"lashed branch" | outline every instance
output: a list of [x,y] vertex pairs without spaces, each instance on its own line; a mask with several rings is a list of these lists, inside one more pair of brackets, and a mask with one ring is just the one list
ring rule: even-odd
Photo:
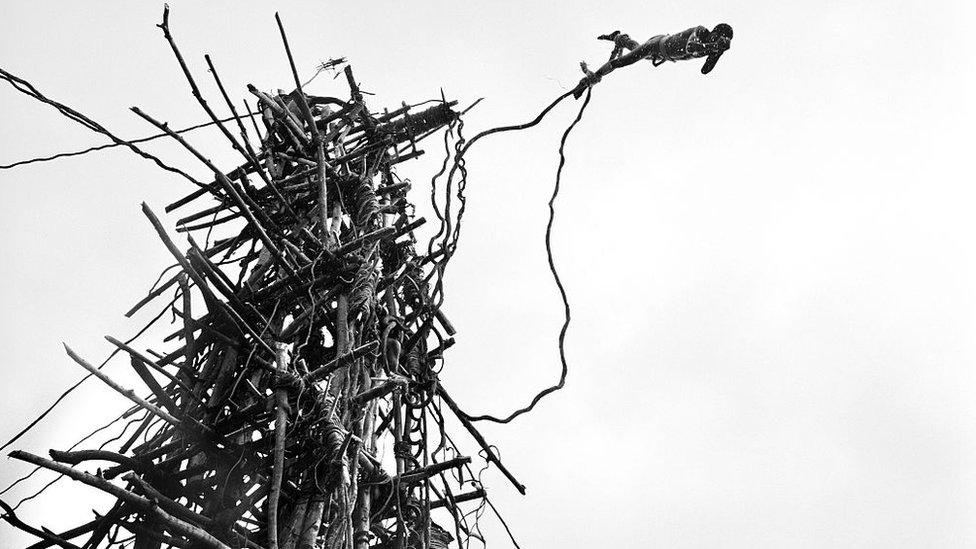
[[66,344],[63,344],[66,351],[70,358],[100,380],[117,392],[121,394],[139,406],[176,427],[181,427],[183,426],[181,421],[164,410],[148,402],[135,394],[133,390],[124,388],[115,382],[105,374],[93,366],[78,355]]
[[230,549],[228,546],[198,526],[189,523],[173,516],[163,510],[151,500],[134,494],[103,479],[24,451],[15,451],[10,453],[11,457],[60,473],[73,479],[106,492],[132,505],[167,525],[173,532],[199,542],[214,549]]

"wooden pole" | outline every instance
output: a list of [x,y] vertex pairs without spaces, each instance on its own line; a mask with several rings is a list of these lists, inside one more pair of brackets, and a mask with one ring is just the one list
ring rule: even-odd
[[284,465],[285,442],[287,421],[288,394],[281,378],[288,373],[286,345],[277,342],[277,372],[279,377],[275,391],[276,411],[275,434],[272,482],[269,494],[268,513],[268,549],[278,549],[278,510]]

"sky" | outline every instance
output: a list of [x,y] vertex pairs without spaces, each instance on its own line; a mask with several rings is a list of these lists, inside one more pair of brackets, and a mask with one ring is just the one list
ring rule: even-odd
[[[171,28],[211,104],[221,105],[202,58],[209,52],[226,86],[243,99],[247,82],[264,89],[290,88],[291,77],[273,18],[280,11],[300,72],[310,77],[319,61],[347,56],[374,109],[439,97],[441,92],[465,105],[484,98],[466,117],[466,133],[528,119],[579,80],[579,60],[597,66],[609,51],[595,36],[619,29],[637,39],[726,22],[736,30],[731,49],[708,77],[699,74],[700,61],[626,67],[597,84],[587,113],[569,138],[553,248],[574,311],[566,345],[570,367],[567,386],[509,425],[482,429],[528,492],[521,497],[494,468],[483,474],[486,487],[523,547],[971,547],[976,545],[976,265],[971,167],[976,66],[967,55],[976,7],[965,1],[651,1],[599,2],[171,2]],[[94,363],[111,350],[103,335],[129,336],[151,318],[149,310],[128,321],[121,314],[142,297],[169,259],[138,207],[144,200],[156,211],[192,190],[185,181],[122,149],[0,171],[0,418],[0,439],[8,439],[84,373],[63,354],[62,340]],[[566,101],[535,129],[487,138],[469,153],[468,210],[458,252],[448,272],[445,311],[460,333],[441,377],[469,412],[513,410],[559,376],[555,343],[563,312],[546,265],[543,237],[560,136],[579,106]],[[154,133],[128,106],[183,127],[205,120],[158,28],[163,5],[151,2],[4,2],[0,25],[0,66],[130,139]],[[104,140],[4,85],[0,89],[0,163],[103,144]],[[63,448],[125,410],[126,402],[105,386],[89,381],[16,446],[37,453]],[[108,503],[94,490],[64,481],[18,510],[26,520],[59,530],[84,522]],[[421,204],[442,155],[432,139],[424,157],[402,166]],[[222,168],[236,165],[233,151],[215,131],[201,130],[190,139]],[[171,143],[155,142],[145,148],[203,178],[207,170]],[[30,470],[23,463],[0,457],[0,486]],[[482,522],[491,547],[510,547],[504,531],[487,515]],[[345,83],[322,75],[309,88],[324,95],[346,93]],[[0,546],[25,546],[29,537],[0,524]],[[2,498],[14,502],[52,477],[41,475]],[[106,367],[111,376],[137,387],[121,359]],[[166,331],[153,331],[140,341],[153,347]],[[458,431],[459,444],[473,453],[475,445]]]

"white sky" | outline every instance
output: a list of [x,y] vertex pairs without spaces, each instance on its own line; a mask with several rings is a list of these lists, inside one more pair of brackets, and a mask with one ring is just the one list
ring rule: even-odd
[[[618,28],[638,38],[726,21],[736,29],[732,49],[707,78],[698,73],[701,62],[629,66],[598,85],[585,118],[570,139],[554,249],[575,310],[567,344],[571,367],[568,387],[510,426],[483,428],[529,492],[523,499],[492,469],[485,483],[524,547],[964,547],[976,546],[976,270],[972,178],[974,64],[969,56],[975,8],[963,1],[701,2],[462,3],[172,2],[171,27],[212,105],[221,105],[201,57],[210,52],[225,84],[240,98],[248,81],[263,89],[290,88],[291,79],[272,15],[280,10],[302,73],[329,57],[348,56],[375,109],[436,97],[440,87],[463,104],[486,97],[467,119],[468,136],[493,125],[524,121],[579,79],[578,62],[600,63],[609,49],[594,37]],[[128,152],[118,150],[0,172],[0,319],[2,440],[12,435],[84,373],[63,355],[61,340],[95,362],[110,350],[102,335],[128,336],[151,315],[122,319],[170,259],[137,207],[144,199],[157,211],[192,188]],[[460,249],[449,271],[447,313],[461,333],[443,374],[454,396],[470,411],[509,411],[556,378],[560,304],[546,268],[542,239],[559,135],[577,108],[567,103],[533,131],[489,139],[470,153],[469,206]],[[204,121],[158,28],[162,4],[113,1],[76,3],[4,2],[0,24],[0,65],[126,137],[155,133],[126,108],[133,104],[177,127]],[[3,84],[0,88],[0,163],[105,142]],[[122,399],[92,380],[18,446],[39,453],[66,446],[125,407]],[[24,518],[58,530],[86,521],[92,505],[106,506],[93,489],[66,485],[22,506]],[[427,156],[400,171],[413,179],[420,203],[440,152],[431,140]],[[227,168],[237,160],[216,132],[201,131],[191,141]],[[172,144],[146,147],[202,177],[207,171]],[[0,480],[4,486],[28,468],[4,457]],[[29,538],[2,525],[0,546],[25,546]],[[312,92],[346,94],[344,83],[322,77]],[[491,546],[507,547],[506,536],[485,517]],[[127,363],[121,360],[107,371],[127,382]]]

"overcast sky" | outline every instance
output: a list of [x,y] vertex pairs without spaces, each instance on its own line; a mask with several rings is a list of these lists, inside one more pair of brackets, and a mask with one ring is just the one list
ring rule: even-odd
[[[468,132],[528,119],[579,79],[578,61],[599,65],[609,50],[596,36],[619,28],[638,39],[726,21],[736,29],[732,47],[709,76],[699,74],[700,61],[652,67],[645,62],[614,73],[595,88],[590,108],[569,141],[554,248],[575,312],[567,343],[571,370],[567,387],[509,426],[483,428],[529,493],[523,498],[492,468],[485,484],[524,547],[971,547],[976,545],[976,268],[973,177],[974,74],[971,1],[631,1],[627,2],[424,2],[172,2],[171,30],[214,106],[221,105],[202,58],[209,52],[229,89],[241,99],[248,81],[263,89],[290,88],[291,78],[272,16],[279,9],[303,75],[329,57],[347,56],[374,109],[438,97],[440,88],[463,105],[485,98],[465,119]],[[61,340],[98,363],[110,351],[103,335],[129,336],[151,317],[121,318],[171,260],[138,208],[144,199],[157,211],[192,189],[185,181],[122,149],[0,172],[0,372],[0,438],[7,440],[84,372],[63,355]],[[459,249],[448,275],[446,312],[460,332],[442,377],[456,398],[471,412],[508,412],[559,376],[555,341],[563,312],[546,268],[543,235],[560,134],[578,105],[566,103],[532,131],[489,138],[469,154],[468,212]],[[0,20],[0,65],[128,138],[155,132],[126,109],[134,104],[177,127],[205,120],[157,27],[163,6],[152,2],[7,2]],[[103,139],[4,85],[0,86],[0,163],[103,143]],[[122,398],[91,380],[18,445],[36,453],[67,446],[126,407]],[[22,506],[23,517],[56,530],[84,522],[108,503],[95,490],[67,483]],[[425,157],[402,167],[421,203],[441,153],[432,139]],[[238,161],[218,133],[203,129],[190,140],[224,168]],[[160,142],[146,147],[203,178],[207,171],[175,146]],[[310,86],[311,93],[345,95],[345,83],[322,76]],[[0,478],[3,487],[29,468],[3,457]],[[29,538],[0,524],[0,546],[26,546]],[[482,520],[492,548],[510,546],[494,520]],[[121,359],[106,371],[136,387]],[[142,344],[153,347],[165,332],[153,332]],[[31,492],[26,488],[3,496],[12,502]],[[473,453],[473,445],[461,431],[454,437]]]

